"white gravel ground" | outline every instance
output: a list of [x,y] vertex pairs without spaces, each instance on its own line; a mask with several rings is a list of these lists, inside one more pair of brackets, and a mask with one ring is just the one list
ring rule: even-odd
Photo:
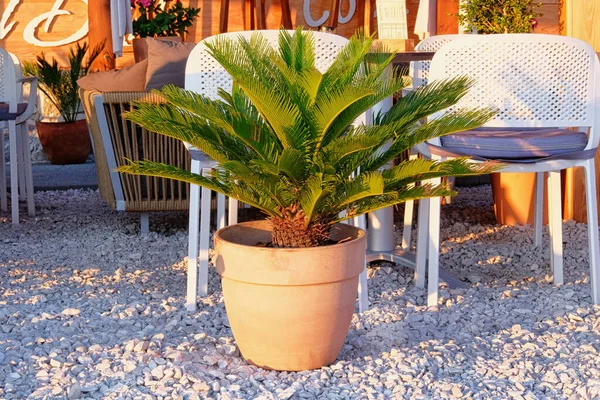
[[187,250],[187,217],[185,213],[151,216],[151,235],[138,237],[138,218],[110,211],[94,191],[37,192],[38,217],[25,219],[19,227],[12,226],[6,214],[0,214],[0,399],[77,399],[81,398],[130,399],[227,399],[458,398],[537,399],[550,398],[591,399],[600,397],[600,307],[590,305],[585,224],[564,223],[566,285],[552,286],[546,245],[541,251],[532,246],[532,228],[494,226],[490,187],[463,189],[457,201],[443,209],[441,266],[474,285],[470,290],[442,290],[439,311],[425,308],[424,292],[412,286],[412,271],[385,263],[370,268],[369,292],[372,308],[361,316],[355,315],[344,347],[335,365],[319,370],[297,373],[267,371],[248,365],[240,358],[225,315],[218,277],[211,268],[209,296],[201,301],[198,313],[184,312],[185,272],[184,256]]

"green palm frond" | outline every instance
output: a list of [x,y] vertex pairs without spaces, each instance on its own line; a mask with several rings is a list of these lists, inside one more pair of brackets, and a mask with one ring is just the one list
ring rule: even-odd
[[[273,49],[259,33],[248,39],[219,37],[207,43],[208,51],[233,78],[231,93],[220,91],[220,99],[216,100],[174,87],[166,87],[160,92],[165,102],[158,104],[136,102],[126,118],[152,131],[185,141],[203,151],[221,164],[208,176],[201,176],[161,164],[144,161],[131,163],[117,169],[121,172],[170,178],[201,185],[259,208],[267,214],[279,229],[294,228],[293,233],[276,237],[292,237],[305,231],[326,232],[327,226],[350,217],[414,199],[455,194],[446,184],[432,185],[429,180],[443,177],[479,174],[497,171],[501,164],[473,164],[464,159],[444,161],[410,160],[389,168],[391,161],[408,149],[426,140],[480,126],[493,116],[495,110],[451,109],[467,92],[473,83],[465,78],[434,82],[401,99],[384,115],[376,115],[371,126],[352,124],[360,115],[405,86],[407,82],[391,66],[394,54],[384,53],[369,54],[373,38],[357,35],[342,49],[327,71],[321,72],[316,68],[315,41],[311,32],[280,32],[279,50]],[[300,243],[307,243],[323,234],[311,234]],[[435,120],[424,121],[428,116],[439,113]],[[276,245],[293,247],[301,244],[277,243]]]

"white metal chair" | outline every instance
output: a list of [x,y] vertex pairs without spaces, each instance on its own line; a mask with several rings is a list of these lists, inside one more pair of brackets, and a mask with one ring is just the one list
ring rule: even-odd
[[[190,311],[196,311],[196,295],[205,296],[208,290],[208,269],[210,225],[210,201],[211,193],[209,189],[203,188],[200,197],[200,188],[196,185],[191,185],[190,196],[189,243],[187,265],[188,272],[187,287],[186,308]],[[203,40],[192,51],[188,59],[186,67],[185,89],[195,91],[213,99],[218,99],[218,89],[231,90],[232,81],[229,75],[207,51],[206,42],[213,40],[215,36]],[[324,71],[329,67],[342,47],[349,41],[345,38],[334,34],[320,32],[313,32],[316,44],[316,65],[319,70]],[[217,163],[193,147],[188,147],[192,158],[191,171],[198,174],[208,174]],[[217,204],[217,228],[225,227],[225,197],[219,194]],[[361,284],[359,306],[366,309],[366,270],[360,277]],[[279,30],[259,31],[272,45],[278,46]],[[229,199],[229,224],[237,223],[237,201]],[[258,31],[243,31],[239,32],[224,33],[216,36],[234,38],[241,36],[248,38]],[[356,223],[364,221],[363,217],[356,219]]]
[[[412,82],[411,86],[403,89],[403,95],[408,93],[419,87],[424,86],[428,83],[429,70],[431,61],[425,60],[423,61],[414,61],[410,63],[409,70],[409,75]],[[447,35],[437,35],[428,37],[418,43],[415,47],[416,51],[436,52],[447,43],[465,37],[465,35],[455,34],[449,34]]]
[[[11,180],[11,212],[13,224],[19,224],[19,198],[27,200],[29,216],[35,216],[35,211],[32,175],[28,131],[25,123],[35,110],[37,95],[37,79],[33,77],[23,78],[21,66],[17,57],[0,48],[0,122],[8,126],[9,133]],[[7,200],[5,162],[5,158],[3,140],[1,140],[0,151],[0,210],[7,211]],[[23,83],[28,83],[30,87],[29,96],[26,104],[23,98]]]
[[[561,193],[560,170],[572,167],[583,167],[585,171],[590,273],[593,303],[600,304],[600,249],[598,239],[598,219],[594,157],[600,138],[600,65],[592,47],[581,40],[559,36],[530,34],[509,34],[505,35],[478,35],[465,37],[447,44],[438,50],[431,64],[428,79],[435,80],[458,76],[469,76],[476,83],[454,108],[495,107],[499,112],[484,128],[450,135],[418,146],[418,150],[425,156],[440,160],[464,155],[487,159],[498,159],[506,163],[503,172],[537,172],[536,199],[536,243],[541,242],[543,183],[544,176],[548,172],[549,223],[551,262],[555,284],[563,284]],[[425,262],[428,257],[428,305],[435,306],[438,302],[439,247],[440,229],[440,198],[420,200],[417,251],[417,285],[424,286]],[[440,179],[433,179],[431,183],[439,183]]]

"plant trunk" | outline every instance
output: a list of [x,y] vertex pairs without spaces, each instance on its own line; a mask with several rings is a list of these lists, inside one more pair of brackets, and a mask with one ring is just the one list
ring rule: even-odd
[[283,248],[303,248],[321,246],[327,244],[330,238],[330,229],[329,225],[320,223],[313,223],[306,226],[305,215],[302,210],[297,210],[297,207],[292,206],[285,210],[282,218],[271,218],[272,226],[272,243],[274,247]]

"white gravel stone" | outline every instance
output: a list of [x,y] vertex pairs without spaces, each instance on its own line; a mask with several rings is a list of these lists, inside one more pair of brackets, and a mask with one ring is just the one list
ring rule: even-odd
[[7,214],[0,214],[0,399],[92,398],[115,399],[397,399],[462,398],[485,399],[591,399],[600,396],[599,338],[600,307],[590,304],[586,225],[564,222],[565,286],[552,286],[546,229],[542,249],[533,247],[533,228],[495,226],[489,186],[466,189],[442,211],[440,266],[472,286],[467,289],[450,289],[442,282],[438,310],[427,308],[425,291],[414,287],[412,270],[384,262],[371,265],[368,272],[371,309],[361,315],[355,314],[343,349],[334,365],[319,370],[300,372],[273,372],[249,365],[241,358],[226,317],[218,274],[210,267],[208,296],[199,300],[197,313],[185,313],[187,213],[152,214],[150,235],[138,235],[138,216],[116,213],[103,204],[96,191],[36,192],[37,217],[31,218],[23,211],[23,224],[13,227]]

